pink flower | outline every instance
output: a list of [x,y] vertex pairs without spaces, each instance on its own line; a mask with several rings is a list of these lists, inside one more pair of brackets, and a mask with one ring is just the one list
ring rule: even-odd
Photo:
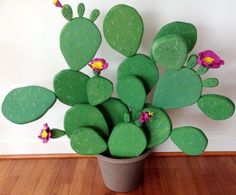
[[211,50],[208,50],[201,52],[198,54],[198,58],[197,63],[205,67],[210,68],[218,68],[222,65],[224,65],[224,60],[223,60],[215,53]]
[[43,125],[45,126],[44,127],[41,131],[39,136],[38,137],[40,140],[41,138],[43,143],[47,143],[50,139],[52,135],[52,133],[47,123]]
[[142,112],[139,118],[139,122],[141,123],[145,123],[148,122],[153,115],[153,113],[151,112]]
[[98,75],[100,74],[102,70],[104,70],[108,68],[108,64],[105,59],[101,58],[94,58],[89,64],[89,66],[93,69],[94,73]]
[[62,7],[62,5],[59,0],[53,0],[53,4],[57,7],[63,8]]

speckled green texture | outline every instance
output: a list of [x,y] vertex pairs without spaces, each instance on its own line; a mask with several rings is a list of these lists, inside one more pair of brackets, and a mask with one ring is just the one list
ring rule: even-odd
[[103,138],[93,129],[88,127],[82,127],[77,129],[76,129],[72,135],[70,141],[72,149],[76,152],[82,155],[94,155],[99,154],[107,150],[107,145]]
[[62,14],[66,20],[67,19],[68,21],[72,20],[73,16],[73,12],[71,6],[67,4],[65,4],[64,6],[63,4],[62,10]]
[[90,20],[94,22],[99,16],[100,15],[100,11],[98,9],[94,9],[91,13],[90,18]]
[[197,72],[195,72],[199,75],[202,75],[206,73],[209,69],[209,68],[202,66],[200,66],[197,70]]
[[219,82],[217,78],[209,78],[203,81],[203,87],[214,87],[218,86]]
[[51,130],[51,134],[52,132],[51,137],[53,139],[55,139],[60,138],[66,135],[66,132],[62,130],[54,128],[52,129]]
[[179,147],[179,149],[188,155],[193,155],[191,156],[199,155],[204,152],[207,146],[208,142],[207,138],[203,132],[199,129],[195,127],[187,126],[183,127],[181,127],[173,129],[171,133],[171,138],[174,143]]
[[118,81],[117,86],[117,92],[120,99],[131,108],[135,110],[140,110],[142,109],[146,99],[146,94],[144,86],[141,80],[134,76],[128,76]]
[[131,123],[120,123],[114,128],[109,138],[108,143],[109,150],[112,156],[115,157],[119,158],[134,157],[138,156],[145,150],[147,142],[146,139],[144,132],[140,128],[135,125]]
[[93,105],[97,105],[100,104],[110,98],[113,92],[113,86],[112,82],[105,78],[100,76],[94,76],[93,78],[89,79],[87,86],[87,92],[88,100],[89,104]]
[[171,120],[165,111],[161,110],[162,109],[152,107],[148,107],[143,110],[143,112],[152,112],[153,114],[154,115],[150,118],[149,122],[145,123],[144,127],[147,137],[148,142],[147,147],[152,148],[166,141],[169,137],[171,132],[172,126]]
[[74,70],[79,70],[89,63],[89,62],[95,55],[101,43],[101,35],[99,30],[95,24],[90,20],[85,18],[74,18],[74,19],[67,23],[63,28],[60,35],[60,47],[63,55],[70,68]]
[[196,54],[192,54],[189,58],[187,62],[187,68],[192,69],[197,65],[197,61],[198,57]]
[[113,49],[126,56],[133,56],[137,51],[140,45],[142,39],[144,28],[142,19],[138,12],[133,8],[127,5],[120,4],[115,6],[109,11],[104,20],[103,27],[104,34],[105,38],[109,44]]
[[53,84],[55,93],[59,100],[64,103],[68,105],[72,106],[79,103],[86,103],[88,102],[87,93],[87,84],[89,80],[88,76],[81,72],[68,69],[67,70],[63,70],[58,73],[54,78]]
[[64,119],[64,128],[69,138],[71,136],[75,130],[81,127],[86,126],[90,127],[94,129],[103,137],[107,137],[109,133],[108,131],[108,127],[104,117],[98,108],[95,107],[91,105],[85,104],[77,104],[69,109],[66,113]]
[[56,98],[55,94],[51,91],[43,87],[37,86],[26,86],[28,87],[23,87],[14,89],[8,93],[4,100],[2,104],[2,112],[5,117],[12,122],[18,124],[23,124],[31,122],[36,120],[43,116],[54,104],[56,100]]
[[154,58],[156,63],[160,64],[163,68],[168,69],[178,69],[182,67],[186,61],[187,57],[187,45],[185,41],[181,36],[177,35],[167,35],[155,40],[154,41],[152,45],[152,54]]
[[205,115],[214,120],[224,120],[231,117],[234,113],[235,109],[235,106],[233,102],[228,98],[227,97],[215,94],[208,94],[201,96],[201,97],[197,103],[198,106]]
[[152,105],[155,107],[159,107],[165,109],[169,109],[178,108],[194,104],[199,99],[202,92],[202,82],[200,77],[192,70],[185,68],[183,68],[179,70],[171,70],[165,71],[163,75],[161,77],[153,96]]
[[153,87],[157,82],[159,75],[159,73],[156,65],[152,62],[150,58],[142,54],[137,54],[137,55],[130,57],[129,57],[122,62],[119,66],[118,71],[118,80],[122,79],[128,76],[132,75],[136,76],[140,79],[141,79],[144,85],[147,92],[148,93]]

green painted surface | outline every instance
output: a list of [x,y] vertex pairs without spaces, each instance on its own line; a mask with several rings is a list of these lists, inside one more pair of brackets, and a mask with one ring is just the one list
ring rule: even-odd
[[91,13],[90,18],[90,20],[94,22],[99,16],[100,15],[100,11],[98,9],[94,9]]
[[140,128],[135,125],[131,123],[120,123],[114,128],[109,138],[108,143],[109,150],[112,156],[115,157],[119,158],[134,157],[138,156],[145,150],[147,142],[146,139],[144,132]]
[[63,55],[70,68],[74,70],[79,70],[83,68],[85,66],[92,60],[96,53],[101,43],[101,35],[99,30],[95,24],[90,20],[85,18],[76,18],[66,24],[63,28],[60,35],[60,47]]
[[187,45],[185,41],[181,36],[177,35],[167,35],[155,40],[154,41],[152,45],[152,54],[154,58],[156,63],[160,64],[163,68],[168,69],[178,69],[182,67],[186,61],[187,57]]
[[37,86],[26,86],[28,87],[23,87],[14,89],[8,93],[4,100],[2,104],[2,112],[5,117],[12,122],[18,124],[23,124],[31,122],[36,120],[43,116],[54,104],[56,100],[56,98],[55,94],[51,91],[43,87]]
[[51,137],[52,139],[56,139],[66,135],[66,132],[65,131],[53,128],[54,129],[51,129],[52,134]]
[[217,78],[209,78],[203,81],[203,87],[214,87],[218,86],[219,82]]
[[79,103],[86,103],[88,102],[87,93],[87,84],[89,80],[88,76],[81,72],[68,69],[69,70],[63,70],[58,73],[54,78],[53,84],[55,93],[60,101],[68,105],[72,106]]
[[89,79],[87,86],[87,92],[88,100],[89,104],[93,105],[97,105],[100,104],[110,98],[113,92],[113,86],[112,82],[107,79],[103,77],[97,76],[92,77],[94,78]]
[[68,21],[72,20],[73,16],[73,12],[71,6],[67,4],[65,4],[64,6],[63,4],[62,10],[62,14],[66,20],[67,19]]
[[174,143],[178,146],[180,150],[189,155],[194,155],[192,156],[199,155],[204,152],[207,146],[208,142],[207,138],[203,132],[199,129],[194,127],[188,126],[184,127],[182,127],[173,129],[171,133],[171,138]]
[[76,152],[82,155],[94,155],[99,154],[107,150],[107,145],[103,138],[97,133],[94,129],[86,127],[82,127],[75,130],[71,137],[71,141],[70,141],[72,149]]
[[115,6],[109,11],[104,20],[103,27],[104,34],[105,38],[109,44],[113,49],[126,56],[133,56],[137,51],[140,45],[142,39],[144,28],[142,19],[138,12],[133,8],[129,6],[121,4],[122,5],[117,5]]
[[197,65],[197,61],[198,57],[196,54],[192,54],[189,58],[187,62],[187,68],[192,69]]
[[198,106],[205,115],[214,120],[224,120],[231,117],[234,113],[235,109],[235,106],[233,102],[228,98],[224,96],[213,94],[202,95],[201,97],[198,102],[197,101]]
[[136,76],[140,79],[141,79],[144,85],[147,92],[147,93],[150,92],[153,87],[157,82],[158,81],[159,73],[156,65],[152,62],[150,58],[142,54],[137,54],[137,55],[130,57],[126,59],[119,65],[118,72],[118,80],[122,79],[128,76],[132,75]]
[[200,75],[202,75],[206,73],[209,69],[209,68],[202,66],[200,66],[197,70],[197,74]]
[[71,136],[75,130],[81,127],[86,126],[90,127],[94,129],[103,137],[107,137],[109,133],[108,131],[108,127],[104,117],[100,111],[95,107],[91,105],[85,104],[77,104],[69,109],[66,113],[64,119],[64,128],[69,138]]
[[165,72],[161,77],[154,94],[152,103],[154,107],[159,107],[165,109],[169,109],[178,108],[194,104],[199,99],[202,92],[202,82],[200,77],[192,70],[185,68],[183,68],[179,70],[171,70],[165,71]]

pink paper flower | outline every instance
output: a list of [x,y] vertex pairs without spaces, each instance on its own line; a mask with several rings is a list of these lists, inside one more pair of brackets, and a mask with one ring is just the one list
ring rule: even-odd
[[57,7],[62,8],[62,5],[59,0],[53,0],[53,4]]
[[201,52],[198,54],[198,58],[197,63],[205,67],[210,68],[218,68],[222,65],[224,65],[224,60],[221,59],[216,53],[211,50],[208,50]]
[[139,118],[139,122],[142,123],[144,123],[149,122],[150,118],[154,115],[153,114],[152,112],[142,112]]
[[50,139],[52,135],[52,133],[47,123],[43,125],[45,126],[44,127],[41,131],[39,136],[38,137],[40,140],[41,138],[43,143],[47,143]]
[[104,70],[108,68],[108,64],[105,59],[101,58],[94,58],[89,64],[89,66],[93,69],[94,73],[98,75],[100,74],[102,70]]

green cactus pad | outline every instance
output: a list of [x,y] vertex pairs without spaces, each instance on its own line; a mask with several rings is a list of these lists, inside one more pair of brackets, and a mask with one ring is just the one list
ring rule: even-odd
[[124,122],[124,118],[125,114],[128,114],[128,109],[124,103],[120,100],[116,98],[110,98],[110,99],[99,105],[98,106],[98,107],[103,114],[106,119],[108,125],[110,130],[111,130],[118,124],[122,122]]
[[89,80],[88,76],[81,72],[68,69],[69,70],[63,70],[58,73],[54,78],[53,84],[54,86],[54,90],[59,100],[64,103],[68,105],[72,106],[79,103],[86,103],[88,102],[87,93],[87,84]]
[[115,157],[119,158],[134,157],[138,156],[145,150],[147,142],[144,132],[140,128],[135,125],[131,123],[120,123],[113,129],[108,141],[108,144],[109,150],[112,156]]
[[54,139],[56,139],[66,135],[66,132],[65,131],[53,128],[52,130],[51,128],[52,135],[51,133],[51,138]]
[[69,138],[71,136],[75,130],[81,127],[86,126],[90,127],[94,129],[103,137],[107,137],[109,133],[108,131],[108,127],[104,117],[100,111],[95,107],[91,105],[85,104],[77,104],[68,110],[65,115],[64,120],[64,128]]
[[90,20],[85,18],[76,18],[71,21],[67,23],[64,27],[61,32],[60,39],[60,47],[63,55],[70,68],[74,70],[79,70],[89,63],[89,62],[95,55],[101,43],[101,35],[99,30],[95,24]]
[[152,45],[152,54],[154,58],[156,63],[160,64],[163,68],[168,69],[178,69],[182,67],[186,61],[188,52],[187,51],[187,45],[185,41],[181,36],[177,35],[167,35],[155,40],[154,41]]
[[188,126],[184,127],[182,127],[173,129],[171,133],[171,138],[174,143],[179,147],[179,149],[188,155],[193,155],[191,156],[199,155],[204,152],[207,146],[208,142],[207,138],[203,132],[199,129],[194,127]]
[[219,82],[217,78],[209,78],[203,81],[203,86],[206,87],[214,87],[218,86]]
[[161,28],[161,29],[156,36],[155,40],[156,39],[159,39],[167,35],[175,34],[181,36],[185,39],[186,43],[187,43],[188,53],[192,50],[196,43],[197,39],[197,32],[196,28],[193,24],[189,23],[186,23],[177,21],[168,24]]
[[84,16],[85,8],[84,4],[83,3],[79,3],[77,9],[78,15],[79,17],[83,17]]
[[228,98],[224,96],[213,94],[202,95],[201,97],[198,102],[197,101],[198,106],[205,115],[214,120],[224,120],[231,117],[234,113],[235,109],[235,106],[233,102]]
[[200,66],[197,70],[197,74],[200,75],[202,75],[206,73],[209,69],[208,67]]
[[122,79],[118,81],[117,86],[117,91],[118,95],[122,101],[126,104],[131,108],[135,110],[140,110],[142,109],[146,99],[146,94],[144,86],[141,80],[134,76],[129,76],[127,77]]
[[28,87],[23,87],[14,89],[10,92],[8,93],[3,102],[2,107],[2,112],[5,117],[12,122],[18,124],[23,124],[31,122],[36,120],[43,116],[54,104],[56,100],[56,98],[55,94],[51,91],[45,88],[38,86],[26,86]]
[[107,145],[103,138],[93,129],[88,127],[83,127],[76,129],[72,135],[70,141],[72,149],[76,152],[82,155],[94,155],[99,154],[107,150]]
[[147,147],[152,148],[166,141],[169,137],[171,132],[172,126],[171,120],[170,119],[167,114],[162,110],[158,108],[148,107],[143,110],[143,112],[152,112],[153,114],[154,115],[150,118],[149,122],[145,123],[144,128],[146,131],[146,132],[148,143]]
[[171,70],[165,71],[165,72],[160,79],[160,80],[154,93],[152,104],[155,107],[159,107],[165,109],[169,109],[178,108],[186,106],[191,105],[198,101],[202,92],[202,82],[200,77],[192,70],[185,68],[183,68],[179,70]]
[[115,6],[109,11],[104,20],[103,27],[104,34],[105,38],[109,44],[113,49],[126,56],[133,56],[137,51],[140,45],[142,39],[144,28],[142,19],[138,12],[133,8],[129,6],[125,5],[121,4],[123,5],[117,5]]
[[112,82],[107,79],[103,77],[97,76],[95,76],[89,80],[87,86],[87,92],[88,100],[89,104],[93,105],[97,105],[105,101],[110,98],[113,92],[113,86]]
[[65,4],[64,6],[63,4],[62,10],[62,14],[66,20],[67,19],[69,21],[73,19],[73,12],[71,6],[67,4]]
[[198,56],[194,54],[192,54],[189,58],[187,62],[187,68],[192,69],[197,65],[197,62]]
[[150,58],[142,54],[137,54],[137,55],[130,57],[126,59],[119,65],[118,74],[118,80],[122,79],[128,76],[132,75],[136,76],[140,79],[141,79],[144,85],[147,92],[149,92],[157,82],[159,74],[158,70],[156,66],[151,60]]
[[90,20],[94,22],[99,16],[100,15],[100,11],[98,9],[94,9],[91,13],[90,18]]

